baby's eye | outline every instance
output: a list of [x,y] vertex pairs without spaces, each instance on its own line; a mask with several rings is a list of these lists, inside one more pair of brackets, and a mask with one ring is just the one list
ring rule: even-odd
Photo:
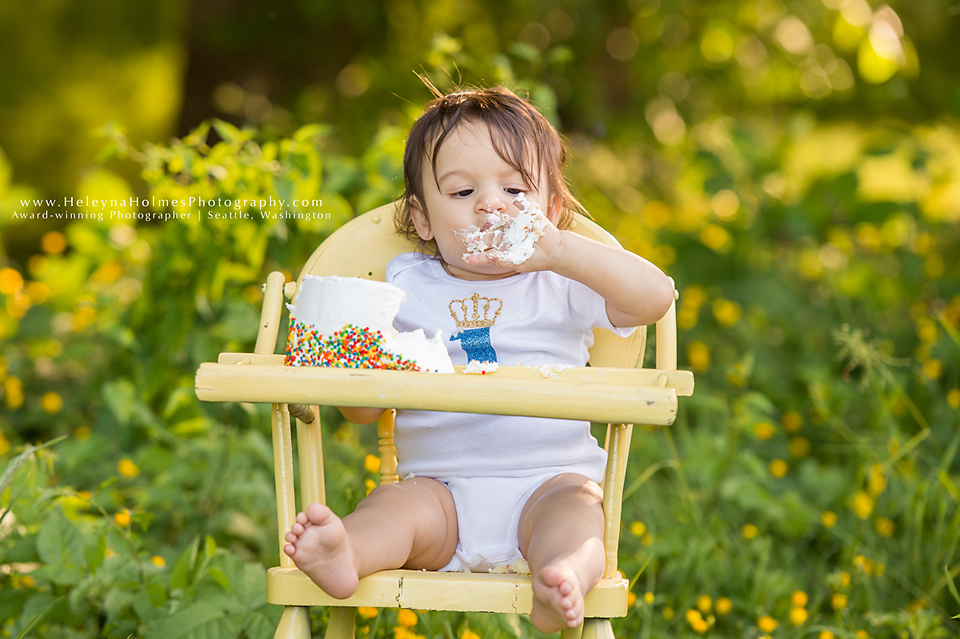
[[473,193],[473,189],[464,189],[454,193],[455,196],[460,197],[467,197]]
[[518,195],[525,192],[525,190],[520,188],[510,187],[509,187],[505,189],[506,192],[512,195]]

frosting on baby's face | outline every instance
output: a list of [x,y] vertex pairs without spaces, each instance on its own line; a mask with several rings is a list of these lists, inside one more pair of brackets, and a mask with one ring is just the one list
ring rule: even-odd
[[488,211],[483,226],[471,225],[455,232],[463,240],[467,250],[462,257],[482,254],[489,251],[501,260],[517,265],[522,264],[534,254],[536,243],[543,235],[549,221],[543,214],[539,206],[520,193],[516,197],[513,202],[519,205],[520,214],[512,218],[506,212]]

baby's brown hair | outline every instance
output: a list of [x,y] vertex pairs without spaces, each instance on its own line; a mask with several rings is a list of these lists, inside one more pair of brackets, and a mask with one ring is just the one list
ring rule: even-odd
[[[425,165],[429,160],[436,181],[436,156],[446,137],[464,123],[483,122],[487,127],[494,150],[509,165],[518,171],[525,182],[532,187],[538,187],[540,174],[546,168],[546,185],[552,197],[561,197],[561,213],[558,226],[561,230],[569,226],[575,211],[584,212],[582,205],[574,198],[561,171],[568,152],[559,134],[537,109],[508,89],[495,87],[460,91],[438,96],[427,104],[423,113],[413,125],[407,138],[403,162],[405,190],[397,206],[395,222],[398,233],[409,239],[419,239],[410,212],[412,200],[417,201],[429,221],[429,213],[425,207],[424,187]],[[436,243],[420,241],[419,249],[436,254]]]

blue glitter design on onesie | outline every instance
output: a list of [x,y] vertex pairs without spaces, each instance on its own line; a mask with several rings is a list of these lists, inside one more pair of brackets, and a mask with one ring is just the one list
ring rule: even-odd
[[490,335],[490,327],[484,327],[482,328],[472,328],[463,330],[458,333],[451,336],[450,341],[460,340],[462,348],[466,352],[468,361],[491,362],[497,362],[497,356],[495,351],[492,346]]

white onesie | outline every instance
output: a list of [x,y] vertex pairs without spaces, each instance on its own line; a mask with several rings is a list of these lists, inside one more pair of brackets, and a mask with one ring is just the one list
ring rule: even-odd
[[[455,557],[443,570],[482,570],[511,563],[521,556],[518,546],[519,515],[528,498],[545,480],[562,473],[580,473],[600,484],[607,455],[590,433],[589,422],[525,417],[403,410],[397,413],[395,432],[399,477],[424,476],[443,482],[450,490],[456,503],[460,539]],[[400,332],[422,328],[429,335],[441,329],[453,364],[466,364],[469,360],[494,361],[503,366],[586,365],[593,340],[592,328],[603,327],[625,336],[635,330],[614,328],[608,319],[603,298],[585,285],[548,271],[520,274],[498,280],[474,281],[458,279],[446,273],[439,260],[416,253],[406,253],[390,261],[385,278],[408,294],[393,324]]]

